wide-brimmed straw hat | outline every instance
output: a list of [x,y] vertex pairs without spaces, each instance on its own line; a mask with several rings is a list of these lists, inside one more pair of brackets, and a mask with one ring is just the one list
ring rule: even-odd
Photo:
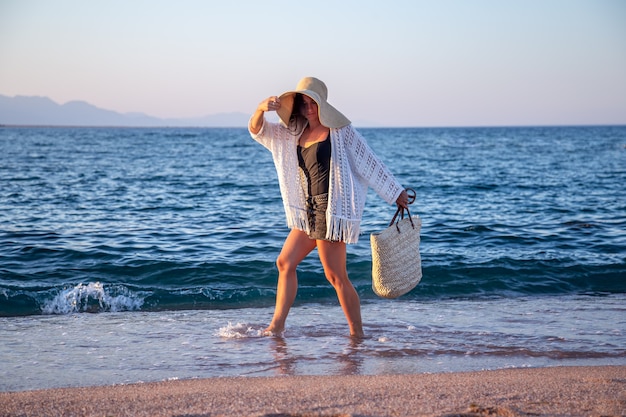
[[281,121],[284,125],[288,126],[293,109],[295,96],[297,93],[306,95],[316,102],[318,106],[318,113],[321,124],[330,128],[340,128],[348,125],[351,123],[349,119],[327,102],[328,93],[326,85],[319,79],[312,77],[304,77],[297,85],[295,90],[289,91],[284,93],[279,96],[281,105],[277,112]]

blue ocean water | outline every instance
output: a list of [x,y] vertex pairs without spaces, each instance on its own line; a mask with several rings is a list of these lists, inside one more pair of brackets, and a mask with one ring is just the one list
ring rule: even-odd
[[356,342],[347,337],[346,321],[314,253],[304,261],[299,272],[299,292],[284,338],[259,337],[272,315],[276,280],[275,260],[287,232],[274,167],[268,152],[252,140],[245,129],[0,128],[0,391],[216,376],[244,375],[432,372],[568,364],[626,364],[626,126],[596,127],[443,128],[437,129],[360,129],[368,142],[404,185],[414,188],[418,196],[411,213],[421,215],[423,279],[416,289],[397,300],[379,300],[371,290],[369,234],[386,226],[395,210],[370,191],[359,243],[348,247],[348,272],[362,299],[366,340]]

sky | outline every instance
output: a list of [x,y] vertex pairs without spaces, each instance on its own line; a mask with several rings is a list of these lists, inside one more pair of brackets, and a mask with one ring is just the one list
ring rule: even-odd
[[330,102],[355,123],[385,126],[468,126],[626,124],[626,0],[411,0],[404,1],[332,0],[303,1],[253,0],[212,1],[208,0],[0,0],[0,95],[46,96],[61,104],[77,99],[117,112],[140,112],[163,118],[199,117],[223,112],[253,112],[260,100],[295,88],[301,77],[314,76],[327,83]]

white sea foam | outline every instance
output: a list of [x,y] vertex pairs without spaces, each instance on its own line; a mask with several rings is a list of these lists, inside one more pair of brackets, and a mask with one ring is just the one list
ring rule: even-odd
[[67,314],[83,312],[97,313],[98,312],[109,311],[113,312],[139,310],[143,304],[145,298],[133,293],[124,287],[116,289],[117,294],[113,295],[99,281],[86,284],[79,284],[71,288],[65,289],[60,292],[52,299],[46,302],[42,307],[42,314]]
[[258,329],[255,329],[247,324],[243,323],[232,324],[230,321],[226,327],[222,327],[218,330],[217,335],[222,338],[234,339],[238,338],[257,337],[262,335],[262,331]]

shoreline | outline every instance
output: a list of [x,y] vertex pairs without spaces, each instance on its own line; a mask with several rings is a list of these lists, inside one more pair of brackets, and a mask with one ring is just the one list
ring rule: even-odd
[[300,416],[464,416],[614,416],[626,415],[626,365],[616,366],[588,366],[529,368],[426,374],[327,376],[231,377],[166,381],[160,382],[73,388],[60,388],[0,393],[0,417],[52,415],[93,416],[179,416],[193,417],[238,416]]

